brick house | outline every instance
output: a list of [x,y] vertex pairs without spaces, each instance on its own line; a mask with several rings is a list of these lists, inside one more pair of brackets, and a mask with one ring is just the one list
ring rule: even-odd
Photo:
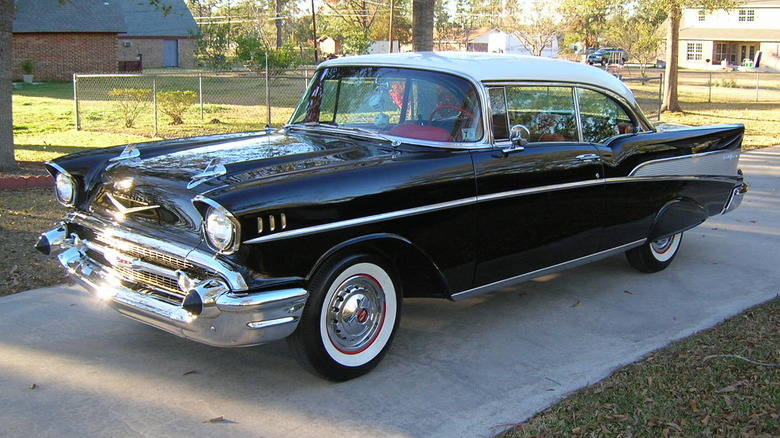
[[50,0],[17,0],[13,28],[12,57],[12,78],[18,78],[22,76],[21,65],[26,59],[33,62],[33,74],[37,80],[70,80],[73,73],[103,73],[117,71],[117,34],[126,31],[126,26],[120,9],[114,2],[102,0],[70,0],[60,4]]
[[22,74],[21,65],[26,60],[32,61],[35,80],[71,80],[73,73],[116,73],[126,61],[135,61],[143,57],[143,67],[163,67],[194,66],[194,34],[198,28],[183,0],[161,0],[159,8],[133,0],[68,0],[60,3],[52,0],[16,0],[13,28],[12,78],[20,78]]
[[[148,1],[126,0],[114,0],[122,10],[127,29],[124,34],[119,35],[118,61],[133,61],[142,57],[144,67],[195,67],[194,55],[196,43],[197,24],[183,0],[160,0],[160,9],[149,6]],[[168,9],[167,13],[163,13],[163,8]]]

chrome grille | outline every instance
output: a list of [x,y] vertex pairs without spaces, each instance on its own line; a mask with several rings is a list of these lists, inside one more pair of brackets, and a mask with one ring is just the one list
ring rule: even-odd
[[146,263],[163,268],[169,271],[182,271],[194,279],[209,277],[208,271],[182,259],[129,241],[115,238],[99,232],[92,232],[92,238],[98,246],[91,248],[89,257],[108,268],[122,280],[132,284],[138,292],[150,294],[169,303],[179,305],[183,302],[185,293],[180,290],[177,279],[173,274],[167,275],[160,273],[132,267],[110,262],[99,247],[113,250],[129,259],[139,259]]
[[157,274],[120,267],[113,267],[113,270],[121,276],[124,280],[154,288],[158,293],[154,294],[160,296],[170,302],[177,304],[181,304],[184,298],[184,294],[180,291],[176,280]]
[[139,258],[145,261],[172,269],[190,272],[199,272],[201,270],[192,264],[182,259],[171,256],[149,248],[125,241],[98,234],[95,239],[102,244],[134,258]]

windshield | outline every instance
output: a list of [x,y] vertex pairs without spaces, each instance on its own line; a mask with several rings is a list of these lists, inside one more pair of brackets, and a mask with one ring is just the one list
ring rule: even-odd
[[319,70],[291,119],[290,124],[309,123],[321,123],[341,127],[362,129],[381,134],[421,140],[444,142],[475,142],[482,139],[483,131],[478,94],[473,84],[462,78],[444,73],[398,68],[374,67],[336,67]]

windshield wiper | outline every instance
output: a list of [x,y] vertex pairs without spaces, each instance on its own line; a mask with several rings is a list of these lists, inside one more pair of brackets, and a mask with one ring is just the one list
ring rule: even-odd
[[335,123],[321,122],[315,122],[311,121],[307,122],[286,125],[285,128],[293,128],[291,129],[300,128],[322,128],[330,132],[340,132],[347,131],[364,135],[369,137],[386,141],[395,146],[401,145],[399,141],[365,128],[350,126],[339,125]]

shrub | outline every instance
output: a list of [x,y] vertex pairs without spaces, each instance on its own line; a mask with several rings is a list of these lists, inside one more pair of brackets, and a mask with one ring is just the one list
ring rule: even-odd
[[190,90],[186,91],[157,92],[157,100],[161,111],[172,119],[171,125],[179,125],[183,124],[182,116],[193,104],[197,103],[197,99],[198,97],[196,92]]
[[725,78],[720,81],[721,82],[715,81],[714,84],[716,87],[729,88],[737,88],[737,83],[735,79],[731,78]]
[[152,95],[152,89],[136,89],[132,88],[118,89],[114,88],[108,92],[109,98],[117,101],[123,114],[126,128],[132,128],[135,120],[148,103]]
[[236,49],[235,50],[236,57],[248,67],[256,71],[264,71],[267,56],[268,69],[274,72],[297,67],[301,62],[299,53],[297,49],[290,45],[285,45],[279,48],[275,49],[270,48],[261,37],[250,35],[240,35],[235,38]]

